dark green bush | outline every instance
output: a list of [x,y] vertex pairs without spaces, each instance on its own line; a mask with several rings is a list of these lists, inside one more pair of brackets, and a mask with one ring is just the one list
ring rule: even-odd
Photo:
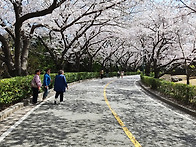
[[0,99],[0,108],[7,106],[14,103],[18,102],[27,97],[31,94],[31,91],[30,82],[33,77],[34,76],[28,76],[24,77],[17,77],[6,79],[4,79],[0,80],[0,94],[1,92]]

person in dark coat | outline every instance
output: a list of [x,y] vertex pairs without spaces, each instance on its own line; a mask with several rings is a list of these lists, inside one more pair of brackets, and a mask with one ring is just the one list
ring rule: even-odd
[[63,70],[59,70],[58,74],[55,78],[54,89],[55,92],[56,90],[55,99],[54,103],[56,104],[57,103],[56,100],[60,94],[60,102],[64,101],[63,100],[63,94],[66,90],[66,87],[68,90],[68,85],[66,79],[66,77],[64,75],[64,71]]

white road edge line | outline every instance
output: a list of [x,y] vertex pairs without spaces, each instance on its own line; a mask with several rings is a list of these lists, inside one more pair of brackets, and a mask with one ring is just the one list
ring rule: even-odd
[[42,102],[33,108],[28,112],[13,125],[5,132],[0,136],[0,142],[2,142],[5,138],[7,136],[20,124],[34,111],[39,108],[42,104],[51,99],[54,98],[54,94],[53,96],[49,97],[47,100]]
[[190,118],[189,117],[179,113],[171,109],[172,108],[167,107],[164,105],[155,100],[144,93],[136,84],[137,80],[135,80],[134,83],[135,87],[141,92],[143,93],[155,102],[160,105],[171,110],[178,115],[191,121],[195,123],[195,121],[194,121]]

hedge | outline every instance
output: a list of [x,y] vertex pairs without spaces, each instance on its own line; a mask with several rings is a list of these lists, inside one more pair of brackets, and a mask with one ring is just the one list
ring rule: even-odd
[[182,103],[190,105],[195,107],[196,105],[196,86],[193,86],[185,84],[171,82],[159,79],[154,79],[156,78],[141,75],[141,80],[144,84],[152,89],[156,90],[167,96],[171,97]]
[[[27,75],[29,76],[21,77],[15,77],[7,79],[4,79],[0,80],[0,110],[4,109],[5,107],[9,106],[18,102],[20,102],[24,99],[29,98],[32,94],[31,85],[30,87],[31,79],[32,81],[34,75]],[[75,73],[65,73],[66,78],[68,83],[70,83],[72,82],[86,79],[97,78],[99,77],[99,72],[79,72]],[[53,87],[54,81],[56,74],[50,74],[51,78],[53,81],[50,86],[50,88]],[[110,77],[115,76],[116,76],[117,73],[115,72],[110,72],[108,76]],[[138,73],[126,72],[125,75],[140,74]],[[43,81],[43,79],[44,75],[40,75],[41,81]]]

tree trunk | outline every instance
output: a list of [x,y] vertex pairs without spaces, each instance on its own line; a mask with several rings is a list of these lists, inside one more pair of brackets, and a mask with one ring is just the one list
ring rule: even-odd
[[76,56],[76,62],[75,67],[76,65],[76,71],[79,72],[80,70],[80,57]]
[[150,76],[150,65],[147,63],[145,66],[145,74],[146,76]]
[[155,69],[154,73],[155,75],[154,76],[155,78],[159,78],[159,70]]
[[19,6],[15,3],[14,2],[14,7],[16,20],[15,27],[15,36],[14,40],[15,46],[15,62],[14,60],[15,68],[15,74],[16,76],[20,76],[21,74],[21,66],[20,57],[21,41],[21,30],[22,22],[20,20],[21,7]]
[[24,77],[25,76],[28,74],[27,70],[28,62],[29,48],[29,39],[28,38],[24,36],[23,43],[23,47],[21,57],[21,73]]
[[155,64],[153,66],[154,70],[153,68],[154,72],[154,78],[159,78],[159,69],[157,67],[157,60],[155,59],[153,64]]
[[190,83],[190,73],[188,67],[186,65],[186,75],[187,85],[191,84]]
[[89,69],[88,69],[91,73],[93,69],[93,58],[92,57],[88,57],[91,58],[89,60],[89,64],[88,65]]
[[0,59],[4,62],[6,66],[5,69],[6,67],[5,71],[8,72],[9,77],[10,76],[15,76],[14,71],[15,71],[14,67],[14,63],[12,61],[10,50],[6,40],[1,34],[0,36],[0,40],[2,44],[2,49],[4,56],[1,56],[0,54]]

